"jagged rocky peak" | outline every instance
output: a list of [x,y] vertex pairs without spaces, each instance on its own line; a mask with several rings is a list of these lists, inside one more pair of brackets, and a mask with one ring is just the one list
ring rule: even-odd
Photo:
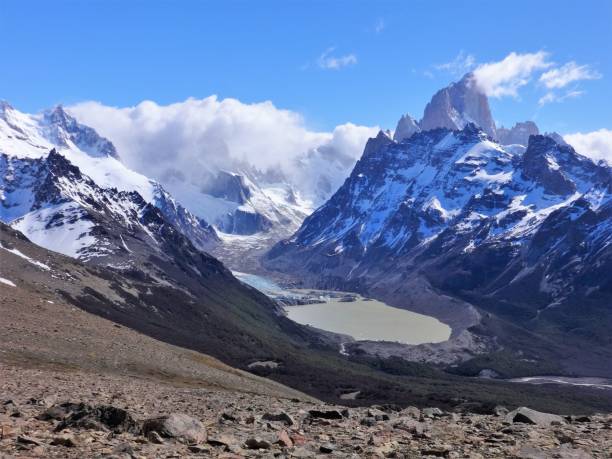
[[479,126],[492,138],[496,138],[496,129],[489,105],[487,97],[477,85],[472,73],[467,73],[459,82],[453,83],[437,92],[426,106],[423,118],[420,123],[420,129],[425,130],[444,128],[455,130],[461,130],[470,122]]
[[561,135],[556,132],[546,132],[544,135],[553,139],[557,144],[565,146],[569,146],[569,145]]
[[537,126],[533,121],[526,121],[524,122],[518,122],[510,129],[503,127],[503,126],[497,129],[497,139],[501,145],[512,145],[517,144],[527,146],[530,136],[540,134],[539,128]]
[[251,192],[245,179],[242,175],[232,172],[221,170],[205,184],[202,191],[212,196],[236,203],[241,204],[245,204],[251,196]]
[[522,158],[522,163],[523,175],[542,186],[547,192],[560,195],[568,195],[573,193],[577,190],[572,182],[562,171],[559,163],[562,158],[572,154],[573,150],[563,147],[562,148],[569,150],[563,156],[559,154],[559,145],[551,138],[547,136],[537,135],[529,136],[528,146]]
[[400,119],[397,124],[393,137],[396,142],[400,142],[409,138],[414,134],[421,131],[417,121],[408,114],[404,114]]
[[394,142],[389,133],[382,130],[380,130],[376,137],[368,139],[363,154],[363,158],[367,157],[372,154],[378,151],[382,148]]
[[83,151],[92,156],[97,157],[112,157],[118,159],[118,154],[113,144],[107,139],[99,135],[94,129],[79,123],[71,116],[66,112],[62,105],[58,105],[52,109],[48,110],[43,113],[43,118],[47,128],[47,135],[54,144],[64,147],[69,147],[69,142],[71,142]]
[[3,117],[3,119],[5,115],[7,110],[10,110],[14,108],[5,100],[0,100],[0,117]]

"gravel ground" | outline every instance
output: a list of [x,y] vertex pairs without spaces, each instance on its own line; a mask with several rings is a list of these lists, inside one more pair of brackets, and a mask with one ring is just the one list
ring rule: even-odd
[[[199,457],[410,457],[565,458],[612,457],[612,416],[561,417],[534,412],[531,417],[509,415],[500,407],[496,415],[446,413],[435,409],[406,408],[398,412],[389,407],[346,408],[307,401],[208,388],[178,387],[174,384],[134,377],[50,368],[22,368],[14,365],[0,364],[0,457],[39,457],[92,458],[103,457],[142,458]],[[185,414],[194,424],[198,434],[190,436],[179,428],[171,435],[142,432],[144,420],[174,413]],[[135,421],[132,430],[113,427],[101,418],[84,424],[71,424],[69,419],[78,419],[88,407],[113,407]],[[40,418],[51,408],[68,401],[85,404],[50,420]]]

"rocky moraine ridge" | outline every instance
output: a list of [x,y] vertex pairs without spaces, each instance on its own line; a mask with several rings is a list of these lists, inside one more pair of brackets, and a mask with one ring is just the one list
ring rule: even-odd
[[524,407],[511,411],[499,405],[485,414],[448,412],[435,408],[376,406],[368,408],[349,408],[310,401],[214,390],[175,387],[141,379],[78,372],[73,374],[48,370],[18,370],[2,365],[0,371],[0,457],[115,458],[149,458],[218,457],[238,459],[251,457],[306,458],[406,458],[429,457],[462,458],[608,458],[612,450],[612,415],[561,416],[539,412]]

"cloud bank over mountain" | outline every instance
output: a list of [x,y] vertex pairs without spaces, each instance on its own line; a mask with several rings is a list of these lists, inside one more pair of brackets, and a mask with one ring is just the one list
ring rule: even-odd
[[597,160],[604,160],[610,164],[612,164],[612,130],[603,128],[595,131],[584,133],[576,133],[565,135],[564,140],[573,146],[579,153]]
[[91,101],[70,106],[66,109],[85,124],[92,126],[102,135],[109,138],[116,146],[124,162],[129,166],[147,175],[162,181],[171,176],[196,181],[217,169],[234,169],[238,163],[246,163],[261,170],[280,169],[287,173],[291,173],[300,159],[315,150],[331,156],[358,159],[368,138],[376,134],[378,127],[360,126],[350,123],[337,126],[332,132],[322,132],[309,129],[300,113],[277,108],[269,101],[259,103],[247,104],[235,99],[220,99],[215,95],[201,99],[191,99],[168,105],[160,105],[152,101],[144,101],[133,107],[114,107]]

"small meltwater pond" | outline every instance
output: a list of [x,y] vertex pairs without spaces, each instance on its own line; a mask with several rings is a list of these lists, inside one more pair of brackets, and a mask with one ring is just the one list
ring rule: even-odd
[[330,301],[330,302],[288,307],[284,308],[289,318],[295,322],[333,332],[349,335],[357,340],[390,341],[408,344],[434,343],[449,340],[452,328],[432,317],[389,306],[379,301],[360,299],[350,302]]

